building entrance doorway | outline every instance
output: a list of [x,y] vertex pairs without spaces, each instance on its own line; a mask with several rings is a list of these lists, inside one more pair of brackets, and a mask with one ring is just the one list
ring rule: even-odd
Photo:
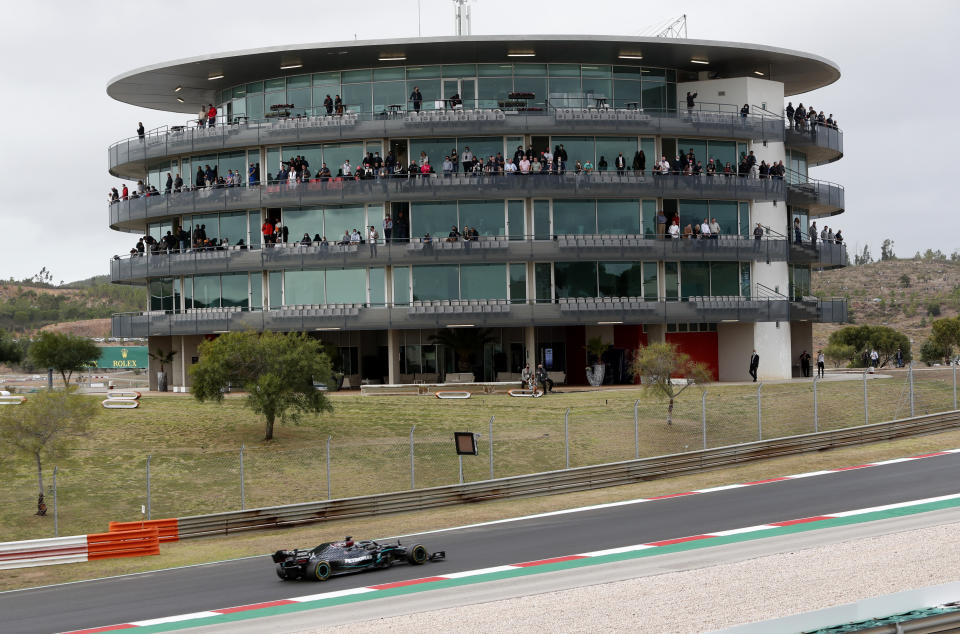
[[389,143],[389,151],[392,152],[396,162],[397,170],[401,167],[405,168],[408,164],[407,141],[406,139],[391,139]]

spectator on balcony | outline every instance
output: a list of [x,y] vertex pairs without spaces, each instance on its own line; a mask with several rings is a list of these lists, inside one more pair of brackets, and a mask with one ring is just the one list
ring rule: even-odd
[[138,180],[137,184],[137,188],[136,190],[138,195],[142,196],[145,192],[145,186],[143,181],[142,180]]
[[312,240],[309,234],[310,233],[305,232],[302,238],[299,243],[302,246],[311,246],[312,244]]
[[828,233],[829,227],[825,225],[821,230],[820,233],[820,238],[821,242],[826,243],[828,239]]
[[670,170],[670,165],[665,155],[662,155],[661,160],[656,163],[654,169],[654,175],[664,176],[668,174]]
[[392,151],[389,151],[387,155],[384,160],[384,164],[387,174],[392,176],[396,172],[397,161]]
[[521,159],[519,163],[519,170],[521,174],[526,175],[530,173],[530,166],[531,168],[530,160],[524,155]]
[[351,235],[349,230],[345,230],[344,234],[341,238],[337,243],[338,245],[343,246],[349,246],[351,239]]
[[423,98],[418,86],[415,86],[410,96],[410,101],[412,102],[413,106],[415,112],[419,113],[422,104]]
[[450,101],[450,107],[453,109],[462,109],[463,102],[459,94],[460,93],[456,93],[451,96]]
[[597,164],[597,171],[601,171],[605,172],[608,168],[608,164],[604,156],[601,156]]
[[470,146],[466,146],[460,158],[464,173],[470,172],[473,168],[474,156],[469,147]]
[[702,223],[700,225],[700,239],[711,239],[713,238],[710,225],[708,218],[704,218]]
[[370,257],[377,257],[377,245],[380,237],[374,226],[370,225],[368,229],[368,237],[367,235],[370,251]]
[[207,109],[201,105],[200,111],[198,115],[197,123],[197,127],[202,128],[205,126],[207,114]]
[[[264,244],[267,246],[271,246],[274,242],[274,226],[271,220],[268,217],[263,223],[261,229]],[[194,240],[196,241],[197,237],[195,228]]]
[[725,177],[729,179],[734,175],[734,171],[732,167],[730,162],[726,162],[723,169],[723,173]]
[[554,156],[550,149],[548,144],[546,149],[542,153],[542,159],[546,166],[547,170],[542,170],[540,171],[548,173],[553,170]]
[[699,93],[693,92],[689,92],[689,90],[686,94],[686,101],[687,109],[690,110],[694,109],[695,105],[695,100]]
[[662,209],[658,209],[656,216],[656,238],[661,239],[666,237],[666,223],[667,219]]
[[555,149],[554,153],[556,162],[555,171],[559,174],[565,173],[568,156],[567,152],[562,144],[559,144]]
[[345,178],[349,178],[352,174],[353,170],[351,165],[349,159],[345,159],[345,161],[342,166],[341,169],[342,176]]
[[173,182],[173,190],[176,194],[182,192],[184,183],[179,172]]
[[826,118],[823,111],[821,110],[816,117],[817,125],[825,125],[826,123]]
[[806,111],[801,101],[794,114],[794,125],[795,129],[799,131],[804,127],[805,115]]
[[721,232],[721,228],[715,217],[714,219],[713,217],[709,226],[710,231],[710,235],[712,239],[719,239]]
[[513,159],[514,164],[519,165],[520,161],[525,157],[525,153],[523,149],[522,145],[518,145],[516,151],[514,152]]
[[692,172],[694,176],[700,176],[703,174],[704,168],[701,161],[697,161],[693,167]]
[[120,195],[116,187],[113,187],[108,195],[108,199],[111,204],[120,201]]
[[334,108],[336,115],[341,116],[344,114],[344,105],[341,98],[339,94],[337,94],[334,99]]
[[461,235],[457,226],[453,225],[446,239],[446,242],[457,242],[460,238]]
[[207,123],[208,127],[215,127],[217,114],[218,112],[216,107],[212,104],[208,105],[207,118]]
[[325,109],[327,117],[333,114],[334,107],[334,103],[331,95],[327,94],[323,101],[323,105]]
[[190,235],[181,225],[177,231],[177,235],[181,252],[186,252],[190,245]]
[[587,160],[583,165],[583,172],[587,174],[591,174],[594,170],[594,166],[592,162],[588,159]]
[[714,159],[710,158],[707,165],[704,169],[704,171],[707,177],[713,177],[716,173],[716,165]]
[[626,162],[625,158],[621,152],[619,152],[617,157],[615,160],[615,166],[618,176],[624,176],[626,169]]
[[813,106],[810,106],[806,115],[806,119],[810,128],[810,132],[814,132],[816,127],[817,121],[817,113]]
[[793,225],[794,239],[795,244],[802,244],[802,236],[801,225],[799,217],[795,217]]
[[351,245],[357,245],[362,244],[364,240],[362,234],[357,230],[359,229],[354,228],[350,235],[350,239]]
[[583,166],[580,160],[576,160],[574,168],[575,170],[575,174],[580,175],[583,171]]
[[760,179],[768,179],[770,171],[770,167],[766,164],[765,160],[762,160],[758,169],[758,174]]
[[142,122],[139,122],[138,128],[137,129],[137,133],[139,141],[143,142],[145,138],[145,130]]
[[421,165],[419,169],[420,169],[421,177],[427,178],[434,171],[429,163],[430,162],[426,162]]
[[834,233],[832,229],[828,227],[827,228],[827,232],[826,243],[829,244],[834,243]]
[[507,159],[504,168],[504,174],[515,174],[517,171],[517,166],[512,159]]
[[391,217],[388,213],[384,218],[383,222],[383,226],[385,242],[389,244],[392,238],[393,222]]
[[762,225],[759,221],[753,231],[753,234],[755,242],[755,246],[754,251],[759,250],[760,242],[764,235],[764,230]]
[[750,112],[750,108],[748,103],[745,103],[743,107],[740,110],[740,114],[741,118],[746,118]]
[[828,126],[832,128],[836,127],[836,125],[832,112],[826,120],[827,127]]
[[788,104],[785,110],[786,118],[786,122],[788,127],[792,127],[794,118],[795,110],[792,105],[792,101],[787,103]]
[[675,216],[668,229],[668,234],[671,239],[680,239],[680,234],[679,219]]
[[694,229],[692,225],[688,223],[684,228],[683,232],[682,239],[693,239],[696,237]]
[[644,153],[642,149],[636,152],[633,159],[632,166],[633,170],[641,176],[645,176],[646,162],[646,158]]
[[818,233],[816,226],[816,222],[815,221],[811,223],[808,229],[808,237],[810,241],[811,245],[816,246],[817,239]]
[[834,239],[835,244],[839,245],[843,243],[843,239],[842,234],[840,229],[839,228],[835,234]]
[[325,162],[323,162],[321,168],[317,174],[317,177],[323,182],[328,181],[331,177],[331,173]]
[[207,188],[212,187],[216,183],[217,179],[217,174],[216,169],[212,168],[208,163],[204,170],[204,179]]

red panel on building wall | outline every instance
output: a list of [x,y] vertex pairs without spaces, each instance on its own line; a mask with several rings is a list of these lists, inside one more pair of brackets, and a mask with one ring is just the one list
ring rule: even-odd
[[694,361],[703,363],[711,370],[714,380],[718,380],[719,365],[718,360],[718,332],[696,332],[694,333],[665,333],[665,341],[675,345],[679,351],[685,353]]
[[[614,325],[614,348],[623,348],[626,352],[626,359],[627,363],[631,363],[633,359],[633,355],[637,348],[647,345],[647,335],[643,331],[643,327],[638,325]],[[639,376],[634,378],[634,383],[638,384],[640,381]]]
[[566,362],[566,381],[568,385],[583,385],[587,383],[585,370],[586,362],[586,353],[585,349],[586,339],[584,326],[567,326],[565,330]]

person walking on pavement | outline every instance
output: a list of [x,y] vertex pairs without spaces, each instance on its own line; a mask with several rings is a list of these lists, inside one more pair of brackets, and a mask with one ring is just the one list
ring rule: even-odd
[[754,348],[751,355],[749,366],[749,373],[752,378],[753,382],[757,382],[757,374],[759,363],[759,356]]
[[818,378],[824,378],[825,358],[822,349],[818,350],[817,357],[817,366]]

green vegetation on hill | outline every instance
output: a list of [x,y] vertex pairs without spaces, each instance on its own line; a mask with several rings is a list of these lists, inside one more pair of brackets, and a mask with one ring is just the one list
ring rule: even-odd
[[108,276],[99,276],[56,287],[48,283],[29,280],[18,282],[9,281],[0,283],[0,328],[16,332],[32,331],[48,324],[109,317],[115,313],[142,310],[145,303],[143,287],[110,284]]

